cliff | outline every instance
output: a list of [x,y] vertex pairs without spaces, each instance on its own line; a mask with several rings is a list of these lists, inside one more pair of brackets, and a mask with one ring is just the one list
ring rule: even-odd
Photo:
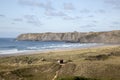
[[62,41],[75,42],[88,43],[92,43],[90,42],[95,43],[120,43],[120,30],[116,30],[116,31],[100,32],[90,32],[86,33],[76,32],[60,33],[50,33],[52,32],[46,33],[32,33],[22,34],[20,35],[15,39],[20,40],[28,40],[43,41]]
[[30,40],[43,41],[73,41],[77,42],[78,41],[80,37],[82,37],[86,35],[86,33],[75,32],[61,33],[54,33],[48,32],[50,33],[32,33],[22,34],[17,37],[17,40]]

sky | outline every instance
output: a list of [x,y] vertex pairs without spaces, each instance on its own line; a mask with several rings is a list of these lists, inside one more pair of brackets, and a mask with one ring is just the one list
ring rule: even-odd
[[16,37],[20,34],[25,33],[35,33],[54,32],[71,32],[75,31],[82,32],[93,32],[105,31],[116,30],[120,30],[120,0],[0,0],[0,37]]

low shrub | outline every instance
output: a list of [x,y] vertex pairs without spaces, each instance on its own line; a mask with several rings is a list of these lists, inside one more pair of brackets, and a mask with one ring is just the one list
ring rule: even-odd
[[75,76],[73,77],[68,77],[56,79],[59,80],[99,80],[97,79],[88,78]]

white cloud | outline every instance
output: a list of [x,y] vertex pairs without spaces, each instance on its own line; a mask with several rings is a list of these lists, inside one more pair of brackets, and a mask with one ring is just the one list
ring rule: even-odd
[[13,21],[19,21],[20,22],[24,20],[21,18],[14,18]]
[[94,23],[98,23],[98,21],[96,20],[91,21]]
[[72,3],[64,3],[64,9],[67,10],[74,10],[75,8]]
[[66,16],[62,18],[65,20],[73,20],[82,19],[82,17],[78,16],[73,17],[69,16]]
[[0,13],[0,17],[5,17],[5,15],[1,14]]
[[88,15],[88,17],[93,18],[95,16],[93,15]]
[[45,5],[44,3],[45,7],[44,5],[45,10],[54,10],[54,8],[52,6],[52,2],[51,1],[47,1]]
[[116,21],[113,21],[112,24],[115,25],[120,25],[120,22]]
[[86,9],[82,9],[81,11],[80,9],[80,13],[90,13],[90,10]]
[[46,10],[45,13],[45,15],[50,16],[66,16],[66,14],[61,11],[56,11],[50,10]]
[[85,28],[91,28],[89,27],[93,28],[97,26],[94,24],[87,24],[80,27]]
[[50,10],[55,8],[52,7],[52,2],[50,1],[46,1],[45,3],[35,0],[19,0],[19,2],[18,0],[19,4],[27,6],[30,6],[43,8],[46,10]]
[[105,12],[107,11],[103,9],[99,9],[93,12],[103,14],[107,13]]
[[25,20],[26,18],[27,23],[30,23],[35,25],[38,26],[42,25],[39,19],[39,18],[34,15],[24,15]]
[[24,5],[31,6],[44,7],[44,4],[35,0],[19,0],[19,4]]
[[102,9],[98,10],[99,13],[106,13],[106,11]]
[[113,8],[118,9],[120,9],[120,0],[104,0],[104,2],[113,6]]

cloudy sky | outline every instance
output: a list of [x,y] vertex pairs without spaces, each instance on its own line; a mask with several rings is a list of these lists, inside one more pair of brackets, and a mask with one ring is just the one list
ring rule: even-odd
[[32,33],[51,32],[70,32],[77,31],[81,32],[98,31],[99,31],[120,30],[120,0],[0,0],[0,37],[15,37],[20,34],[23,33]]

